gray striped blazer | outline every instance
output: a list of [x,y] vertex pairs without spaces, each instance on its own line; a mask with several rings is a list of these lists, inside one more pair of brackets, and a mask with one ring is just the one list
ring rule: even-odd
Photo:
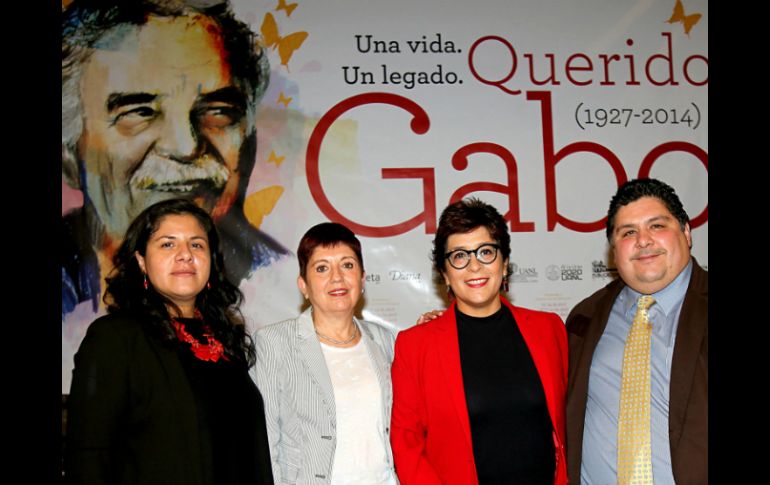
[[[263,397],[275,484],[329,484],[336,445],[336,415],[333,389],[322,351],[314,330],[311,313],[309,308],[296,319],[287,320],[264,327],[254,334],[257,353],[257,362],[252,372]],[[356,319],[381,387],[383,422],[389,468],[394,468],[389,438],[392,398],[390,366],[392,362],[395,336],[392,331],[378,324]]]

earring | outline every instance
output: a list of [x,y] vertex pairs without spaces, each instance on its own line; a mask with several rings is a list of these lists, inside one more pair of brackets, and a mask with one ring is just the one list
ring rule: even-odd
[[503,279],[502,288],[504,293],[507,293],[509,290],[509,283],[507,279],[507,275],[504,275]]
[[144,289],[147,290],[149,286],[146,274],[144,274],[143,285]]
[[209,289],[210,290],[212,285],[211,284],[211,283],[212,282],[208,281],[206,286],[208,290]]

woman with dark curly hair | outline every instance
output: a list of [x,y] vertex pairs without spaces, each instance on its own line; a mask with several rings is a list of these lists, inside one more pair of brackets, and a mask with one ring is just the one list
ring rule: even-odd
[[442,212],[434,241],[433,258],[435,270],[447,284],[452,304],[439,318],[403,331],[397,336],[392,372],[393,398],[391,441],[397,474],[402,485],[425,484],[463,485],[490,484],[566,485],[565,441],[565,392],[567,380],[567,342],[565,328],[559,315],[513,306],[505,296],[509,274],[510,238],[505,220],[495,208],[473,197],[452,204]]
[[113,260],[114,268],[108,279],[104,299],[109,314],[92,322],[76,355],[69,404],[65,473],[69,483],[99,483],[273,484],[262,398],[247,370],[255,364],[255,350],[240,313],[241,291],[226,279],[216,230],[209,214],[188,200],[172,199],[149,206],[132,222]]

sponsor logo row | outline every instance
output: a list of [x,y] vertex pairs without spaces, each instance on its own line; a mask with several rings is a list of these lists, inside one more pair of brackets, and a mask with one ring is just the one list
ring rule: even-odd
[[[609,279],[617,276],[617,272],[616,268],[609,268],[604,261],[596,260],[592,261],[590,270],[586,269],[580,264],[555,264],[547,265],[544,272],[545,278],[550,281],[580,281],[588,278],[595,279]],[[536,267],[526,267],[513,263],[512,281],[515,283],[533,283],[539,281],[539,275]]]
[[[516,263],[512,263],[511,283],[534,283],[539,281],[542,273],[548,281],[579,281],[590,278],[594,280],[615,278],[617,274],[616,268],[610,268],[604,261],[594,260],[589,270],[580,264],[552,264],[539,271],[537,267],[520,265]],[[373,273],[366,273],[366,279],[367,283],[379,284],[384,281],[421,281],[423,275],[419,273],[396,270],[390,270],[387,274]]]

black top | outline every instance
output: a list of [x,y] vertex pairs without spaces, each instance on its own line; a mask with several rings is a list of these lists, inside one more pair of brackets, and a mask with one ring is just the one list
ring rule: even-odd
[[243,483],[272,485],[273,479],[262,401],[244,365],[220,361],[216,363],[199,361],[189,349],[189,344],[160,342],[140,319],[124,314],[114,313],[98,319],[90,325],[76,356],[68,407],[65,468],[67,482],[73,484],[101,485],[156,484],[214,485]]
[[555,453],[552,435],[552,426],[541,381],[529,351],[510,310],[504,306],[491,316],[479,318],[466,315],[455,308],[460,350],[461,367],[470,423],[474,456],[479,485],[498,484],[553,484],[555,469]]
[[[197,405],[198,425],[201,441],[202,470],[207,482],[219,485],[256,484],[265,483],[260,477],[261,471],[256,458],[255,450],[269,454],[266,439],[259,439],[255,430],[264,429],[264,415],[256,415],[263,407],[262,398],[244,363],[237,363],[220,358],[217,362],[205,361],[195,357],[188,343],[179,342],[178,353]],[[185,330],[203,344],[208,343],[203,335],[202,320],[187,318],[177,319],[185,325]]]

